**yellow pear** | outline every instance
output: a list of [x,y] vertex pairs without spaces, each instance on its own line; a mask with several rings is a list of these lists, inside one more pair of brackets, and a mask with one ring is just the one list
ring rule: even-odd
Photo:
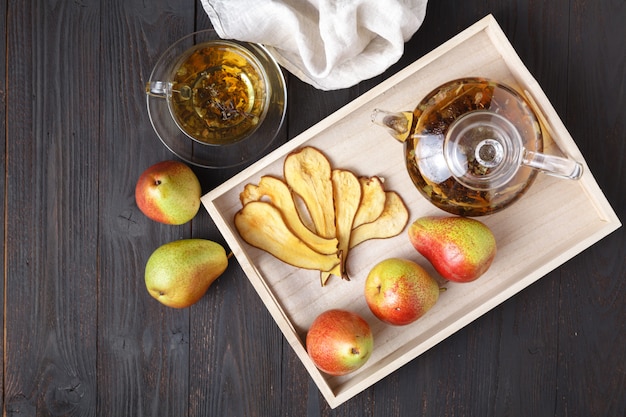
[[228,265],[228,258],[224,248],[218,243],[203,239],[183,239],[165,244],[156,249],[148,259],[145,270],[145,282],[149,293],[160,302],[167,306],[175,308],[185,308],[197,302],[206,292],[212,283],[224,272]]

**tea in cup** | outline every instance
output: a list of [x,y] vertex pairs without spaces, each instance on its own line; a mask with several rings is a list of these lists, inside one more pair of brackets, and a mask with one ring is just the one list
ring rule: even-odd
[[205,143],[218,145],[234,143],[251,135],[263,121],[268,109],[269,86],[264,68],[255,56],[241,45],[231,41],[215,39],[207,41],[193,46],[172,62],[169,79],[150,81],[146,87],[147,93],[156,96],[160,96],[167,100],[170,112],[179,129],[192,139]]

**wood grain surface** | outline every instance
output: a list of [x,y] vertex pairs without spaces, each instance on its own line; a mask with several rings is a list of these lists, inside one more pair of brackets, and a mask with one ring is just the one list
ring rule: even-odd
[[[134,185],[140,173],[151,164],[174,157],[157,139],[146,112],[144,86],[157,59],[170,44],[187,33],[211,26],[198,0],[23,0],[0,0],[3,63],[0,67],[0,137],[2,141],[3,249],[3,355],[0,405],[5,416],[383,416],[626,416],[626,231],[620,229],[335,410],[329,407],[236,262],[232,263],[196,306],[182,310],[168,309],[149,297],[142,274],[147,258],[156,247],[171,240],[194,236],[224,242],[205,210],[186,226],[164,226],[146,219],[134,204]],[[626,219],[626,25],[626,4],[623,0],[483,1],[432,0],[422,27],[407,44],[404,56],[384,74],[348,89],[322,93],[288,74],[288,116],[275,147],[286,142],[491,12],[569,129],[595,177],[622,222]],[[195,169],[206,193],[240,171],[242,167],[223,170]]]

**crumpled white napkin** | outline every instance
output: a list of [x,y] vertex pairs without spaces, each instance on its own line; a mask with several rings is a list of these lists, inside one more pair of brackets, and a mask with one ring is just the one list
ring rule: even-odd
[[209,17],[218,35],[223,38],[262,44],[267,48],[281,66],[302,80],[322,90],[332,90],[346,88],[382,73],[402,56],[405,42],[409,40],[422,24],[426,11],[427,0],[201,0],[202,5]]

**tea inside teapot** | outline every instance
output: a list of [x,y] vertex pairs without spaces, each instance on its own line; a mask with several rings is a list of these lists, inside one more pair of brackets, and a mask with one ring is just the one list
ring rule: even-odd
[[435,205],[450,213],[467,216],[481,216],[501,210],[520,198],[532,183],[540,170],[563,178],[578,179],[582,173],[582,165],[570,159],[544,154],[541,126],[535,114],[523,97],[510,87],[491,80],[480,78],[468,78],[451,81],[439,87],[426,96],[412,112],[394,113],[376,109],[372,115],[372,121],[387,128],[395,138],[405,143],[405,160],[409,175],[420,192]]

